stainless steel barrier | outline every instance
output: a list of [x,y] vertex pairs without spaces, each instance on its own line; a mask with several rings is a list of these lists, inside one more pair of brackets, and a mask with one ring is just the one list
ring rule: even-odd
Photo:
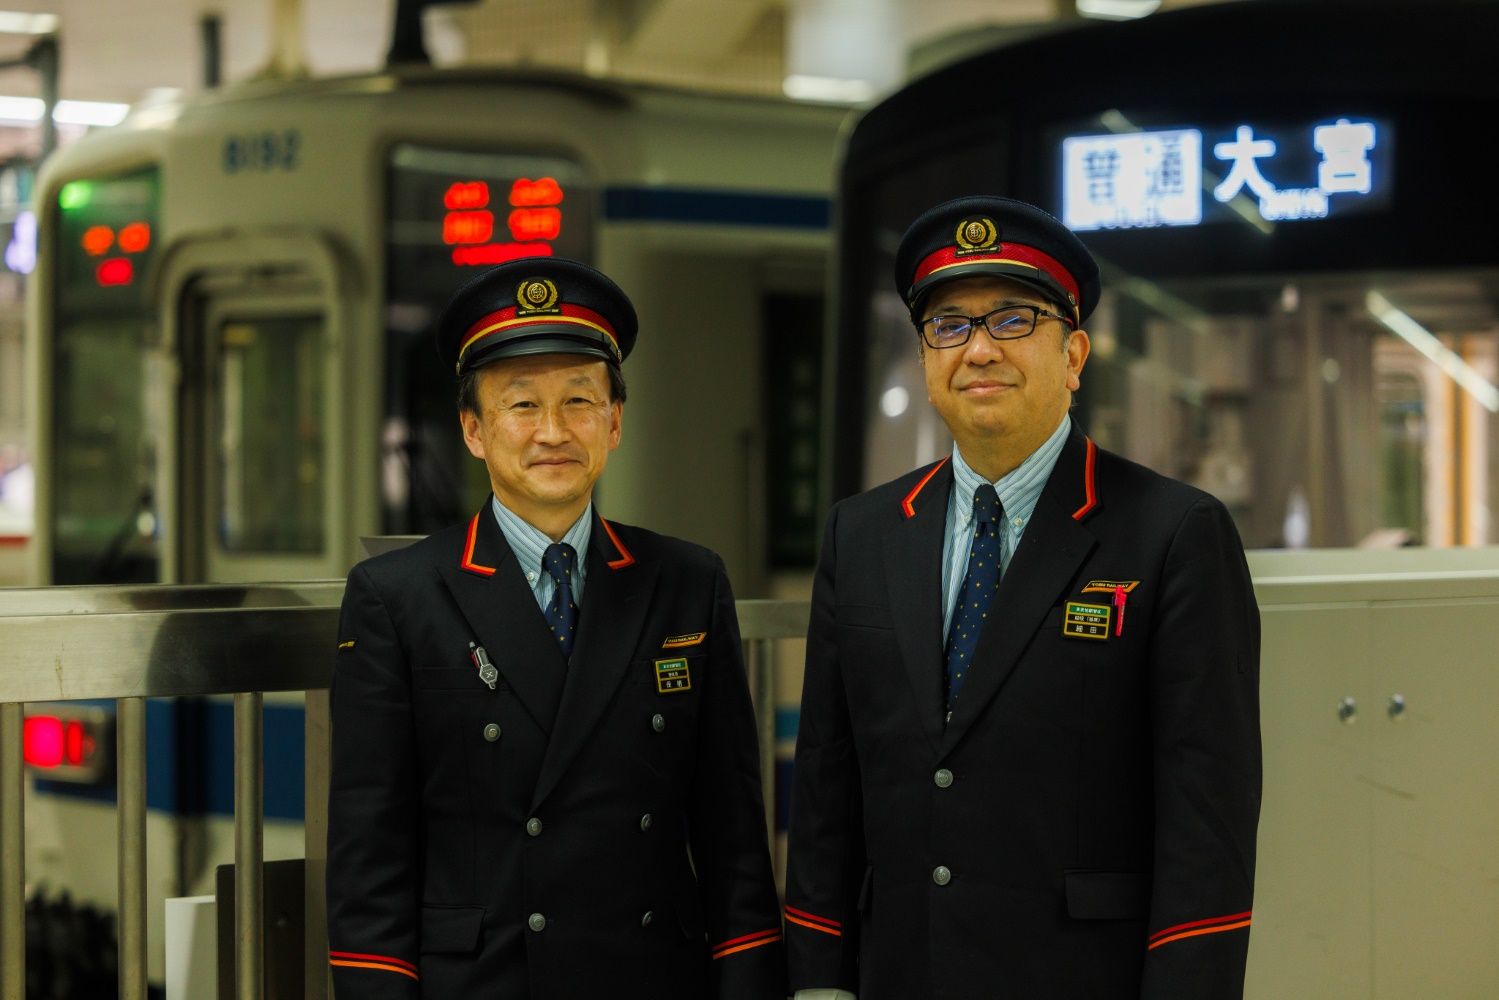
[[[0,999],[20,998],[24,990],[25,950],[22,737],[24,703],[114,698],[117,717],[117,822],[120,997],[130,1000],[147,996],[145,698],[233,694],[235,737],[235,996],[242,1000],[260,1000],[262,993],[263,693],[306,691],[305,910],[305,997],[316,1000],[326,997],[328,972],[323,884],[326,856],[329,725],[327,690],[343,580],[246,585],[140,586],[0,590],[0,899]],[[774,721],[773,640],[804,637],[810,615],[807,601],[745,600],[736,605],[759,723],[762,774],[769,830],[773,830]]]

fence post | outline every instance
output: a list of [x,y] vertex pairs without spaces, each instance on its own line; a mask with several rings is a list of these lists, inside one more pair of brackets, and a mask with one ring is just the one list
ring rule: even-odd
[[259,692],[243,692],[234,694],[235,848],[235,976],[237,1000],[261,1000],[264,982],[263,965],[263,695]]
[[329,691],[325,689],[307,690],[305,697],[305,805],[304,925],[304,1000],[324,1000],[330,993],[326,914],[326,874],[328,807],[330,772],[331,725]]
[[0,704],[0,997],[20,997],[24,995],[25,971],[25,907],[24,848],[23,705],[19,703]]
[[117,873],[119,924],[118,955],[118,980],[120,1000],[147,1000],[146,810],[146,740],[145,699],[140,696],[116,699],[117,803]]

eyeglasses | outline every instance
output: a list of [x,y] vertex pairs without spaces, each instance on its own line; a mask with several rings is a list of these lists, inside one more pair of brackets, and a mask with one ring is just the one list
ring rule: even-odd
[[918,325],[925,343],[935,349],[953,348],[962,346],[968,342],[976,325],[982,325],[992,340],[1003,341],[1021,339],[1033,333],[1039,317],[1058,319],[1072,327],[1072,319],[1032,305],[1014,305],[995,310],[983,316],[975,317],[952,315],[937,315],[921,321]]

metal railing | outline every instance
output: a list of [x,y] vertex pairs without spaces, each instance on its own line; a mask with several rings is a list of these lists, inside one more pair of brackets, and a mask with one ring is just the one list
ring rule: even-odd
[[[324,884],[329,776],[329,685],[342,580],[244,585],[138,586],[0,590],[0,999],[22,998],[25,979],[25,916],[23,704],[112,698],[116,705],[119,996],[124,1000],[144,1000],[147,991],[146,798],[146,698],[230,695],[234,698],[235,998],[260,1000],[263,992],[263,694],[270,692],[305,692],[305,997],[325,998],[327,979]],[[768,829],[773,831],[774,729],[773,640],[804,637],[810,615],[807,601],[745,600],[736,605],[758,719]]]

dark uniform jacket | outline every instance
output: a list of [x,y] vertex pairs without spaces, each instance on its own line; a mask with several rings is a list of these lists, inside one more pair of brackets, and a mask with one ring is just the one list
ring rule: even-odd
[[945,461],[843,502],[830,515],[815,585],[791,817],[786,922],[792,988],[840,986],[867,1000],[1025,998],[1223,998],[1240,996],[1248,936],[1261,779],[1257,686],[1260,622],[1239,538],[1225,508],[1211,496],[1103,451],[1073,429],[1005,573],[963,689],[945,722],[940,561],[953,473]]
[[[354,567],[344,599],[332,691],[333,742],[327,879],[330,957],[338,1000],[413,998],[584,1000],[595,997],[683,1000],[784,997],[785,981],[780,918],[768,853],[753,720],[731,590],[718,556],[693,544],[594,518],[576,648],[566,662],[487,503],[471,522]],[[469,643],[482,647],[498,672],[493,690],[481,678]]]

